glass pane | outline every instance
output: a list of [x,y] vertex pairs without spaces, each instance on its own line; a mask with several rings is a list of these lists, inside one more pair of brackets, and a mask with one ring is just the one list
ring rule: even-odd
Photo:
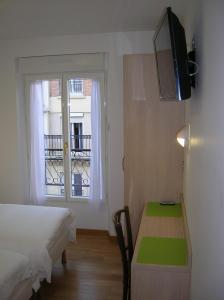
[[64,171],[63,148],[62,116],[61,93],[61,81],[57,79],[44,82],[45,86],[44,109],[44,135],[45,157],[45,194],[47,195],[64,196]]
[[71,158],[70,162],[71,166],[71,189],[73,197],[89,197],[90,177],[90,169],[91,147],[91,102],[92,80],[90,79],[73,78],[69,80],[68,85],[68,91],[70,107],[69,115],[70,129],[70,148]]

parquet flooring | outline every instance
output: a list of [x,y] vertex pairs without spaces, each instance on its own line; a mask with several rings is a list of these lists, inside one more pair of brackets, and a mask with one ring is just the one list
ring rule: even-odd
[[40,299],[45,300],[118,300],[122,299],[122,270],[120,254],[116,240],[112,239],[104,232],[77,230],[77,243],[71,243],[66,250],[67,252],[67,263],[66,267],[63,267],[60,262],[56,263],[53,270],[51,284],[44,283],[40,290]]

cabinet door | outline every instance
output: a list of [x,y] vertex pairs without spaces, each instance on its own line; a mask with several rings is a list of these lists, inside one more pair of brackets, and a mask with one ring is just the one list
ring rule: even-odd
[[154,55],[152,54],[147,54],[143,55],[124,55],[124,158],[124,187],[125,203],[129,205],[133,227],[134,238],[138,230],[138,226],[144,203],[150,201],[158,201],[166,199],[178,201],[182,192],[183,158],[184,150],[176,143],[176,133],[184,124],[184,103],[174,102],[161,102],[159,98],[157,78]]

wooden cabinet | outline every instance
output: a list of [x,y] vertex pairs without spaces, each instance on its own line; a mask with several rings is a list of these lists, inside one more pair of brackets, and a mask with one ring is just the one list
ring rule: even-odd
[[176,143],[176,133],[184,124],[184,103],[170,102],[161,102],[159,98],[157,79],[154,56],[153,54],[146,54],[142,55],[124,55],[124,157],[124,190],[125,204],[129,205],[134,239],[136,237],[144,204],[150,200],[157,201],[167,199],[178,200],[182,191],[182,181],[183,149]]

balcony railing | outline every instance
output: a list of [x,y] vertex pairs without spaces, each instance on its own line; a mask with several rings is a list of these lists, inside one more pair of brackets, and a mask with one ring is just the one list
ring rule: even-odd
[[[77,196],[88,197],[89,193],[90,168],[91,148],[91,135],[70,135],[70,146],[71,150],[70,154],[71,160],[71,175],[72,195]],[[51,195],[62,196],[64,193],[64,175],[63,152],[63,144],[64,144],[62,135],[44,135],[45,159],[45,177],[46,193]]]

